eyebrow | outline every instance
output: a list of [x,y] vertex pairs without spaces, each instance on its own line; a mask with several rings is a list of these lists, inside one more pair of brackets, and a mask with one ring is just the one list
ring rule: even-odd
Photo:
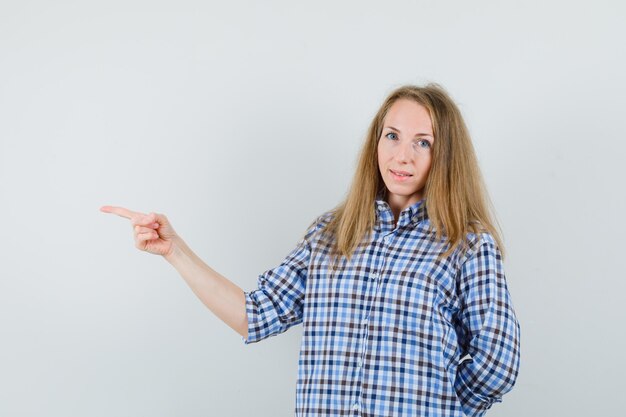
[[[426,133],[417,133],[415,136],[415,137],[420,136],[424,136],[433,137],[433,135]],[[387,126],[384,128],[387,128],[396,131],[396,132],[401,133],[400,130],[392,126]]]

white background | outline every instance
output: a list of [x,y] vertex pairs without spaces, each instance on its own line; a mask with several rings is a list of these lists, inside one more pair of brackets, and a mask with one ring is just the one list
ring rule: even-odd
[[241,337],[207,310],[165,259],[136,250],[128,220],[98,211],[101,205],[120,205],[137,211],[166,213],[179,234],[204,261],[247,291],[255,288],[258,274],[279,264],[314,218],[338,203],[348,189],[368,124],[389,91],[405,83],[439,82],[450,92],[465,116],[505,238],[507,281],[521,326],[522,358],[517,386],[487,413],[491,416],[617,416],[623,412],[624,337],[624,191],[619,179],[624,178],[626,69],[626,9],[621,1],[455,1],[317,1],[313,2],[209,1],[0,1],[0,416],[293,416],[301,325],[257,344],[244,345]]

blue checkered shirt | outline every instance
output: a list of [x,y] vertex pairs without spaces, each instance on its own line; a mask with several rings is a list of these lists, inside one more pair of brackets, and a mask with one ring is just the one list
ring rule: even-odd
[[247,344],[280,334],[295,324],[303,323],[303,334],[299,359],[295,416],[422,416],[445,417],[481,416],[514,385],[519,369],[520,343],[520,326],[515,314],[504,274],[500,252],[490,234],[467,234],[469,249],[458,249],[444,260],[436,260],[438,254],[445,250],[445,243],[427,230],[429,223],[424,199],[402,210],[396,226],[390,206],[379,197],[376,201],[376,224],[372,233],[356,251],[349,263],[345,260],[333,274],[329,266],[329,250],[332,238],[321,233],[333,214],[329,211],[321,215],[299,243],[280,265],[258,276],[258,289],[245,293],[249,337],[242,340]]

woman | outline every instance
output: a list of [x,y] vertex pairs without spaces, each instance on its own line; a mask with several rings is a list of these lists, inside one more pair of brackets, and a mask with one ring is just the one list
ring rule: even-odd
[[366,415],[377,416],[480,416],[513,387],[519,370],[520,327],[515,314],[502,267],[502,243],[486,205],[488,201],[468,131],[459,111],[444,89],[434,83],[426,86],[403,86],[389,94],[371,123],[360,157],[353,183],[344,202],[315,219],[293,251],[276,267],[258,276],[258,289],[247,293],[206,265],[185,244],[162,214],[145,215],[109,205],[101,209],[131,219],[137,248],[162,255],[179,271],[197,295],[215,314],[241,334],[246,345],[281,333],[296,324],[303,323],[296,401],[296,416]]

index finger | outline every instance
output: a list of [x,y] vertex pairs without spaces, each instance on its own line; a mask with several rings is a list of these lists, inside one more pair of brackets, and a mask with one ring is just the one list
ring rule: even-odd
[[132,220],[134,216],[135,217],[143,214],[136,212],[132,211],[122,207],[112,206],[101,206],[100,211],[107,213],[112,213],[122,217],[124,217]]

